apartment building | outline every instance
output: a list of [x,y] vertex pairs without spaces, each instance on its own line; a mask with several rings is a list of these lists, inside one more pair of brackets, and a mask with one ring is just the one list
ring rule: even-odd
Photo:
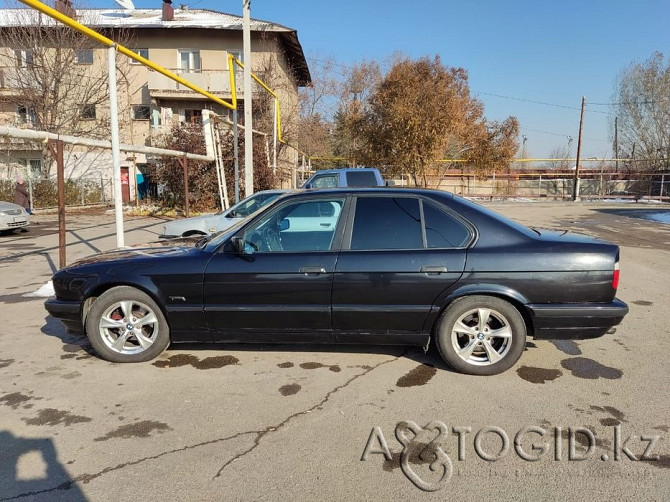
[[[238,107],[241,111],[244,100],[241,69],[228,67],[228,53],[243,61],[242,20],[240,16],[209,10],[177,8],[166,2],[154,9],[88,9],[76,11],[77,19],[84,24],[128,46],[142,56],[172,71],[222,99],[231,100],[230,71],[236,72]],[[2,9],[0,13],[0,124],[39,129],[58,129],[58,120],[40,108],[38,93],[34,92],[49,77],[31,75],[29,71],[38,65],[38,50],[45,66],[52,65],[54,47],[39,47],[64,45],[48,35],[32,38],[26,36],[30,31],[48,33],[61,29],[55,21],[35,11],[27,9]],[[158,73],[121,55],[117,55],[121,142],[155,146],[163,132],[178,122],[199,122],[203,108],[230,117],[231,111]],[[298,88],[311,84],[311,75],[296,30],[271,22],[251,19],[251,69],[269,83],[279,96],[282,124],[289,128],[297,118]],[[66,94],[72,102],[62,114],[77,113],[78,135],[99,135],[108,129],[109,106],[103,85],[106,81],[107,49],[92,42],[78,40],[72,50],[71,68],[65,72],[74,82]],[[43,145],[24,141],[0,139],[0,177],[22,168],[28,176],[38,175],[41,169]],[[108,153],[98,151],[95,156],[69,155],[65,173],[71,177],[111,175],[111,162]],[[254,101],[268,91],[253,85]],[[133,163],[141,165],[152,160],[136,155]],[[94,88],[79,95],[83,88]],[[59,0],[56,8],[63,8],[63,3]],[[124,165],[129,166],[131,161],[125,158]]]

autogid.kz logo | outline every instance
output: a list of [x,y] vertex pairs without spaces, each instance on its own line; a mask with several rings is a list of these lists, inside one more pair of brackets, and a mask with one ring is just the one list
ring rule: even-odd
[[[507,433],[501,427],[489,426],[473,431],[472,427],[456,426],[451,428],[456,455],[455,460],[463,463],[466,459],[470,440],[475,457],[488,462],[495,462],[507,456],[511,452],[520,459],[527,462],[535,462],[550,454],[554,461],[580,461],[595,459],[603,462],[627,459],[631,461],[657,461],[661,458],[655,451],[661,435],[630,435],[623,438],[620,424],[599,433],[599,446],[605,450],[600,456],[595,455],[596,441],[594,431],[584,427],[553,427],[548,430],[538,426],[527,426],[517,431],[512,444]],[[372,455],[379,454],[385,459],[384,468],[400,467],[405,476],[417,487],[425,491],[438,491],[451,481],[454,470],[452,460],[446,451],[449,429],[442,421],[432,421],[422,428],[412,421],[400,421],[395,428],[395,437],[402,447],[401,453],[391,453],[381,428],[377,426],[372,428],[360,461],[367,461]]]

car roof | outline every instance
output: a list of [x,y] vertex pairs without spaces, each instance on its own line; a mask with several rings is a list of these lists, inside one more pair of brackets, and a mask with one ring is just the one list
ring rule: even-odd
[[337,173],[346,172],[366,171],[373,170],[378,171],[378,169],[374,167],[358,167],[354,168],[350,167],[344,167],[340,168],[336,168],[330,169],[318,170],[313,174],[333,174]]
[[323,193],[348,195],[349,194],[364,194],[368,193],[372,194],[377,193],[386,195],[391,194],[408,195],[437,195],[449,197],[454,197],[453,193],[442,190],[425,188],[385,187],[341,187],[337,188],[318,188],[306,190],[294,190],[287,193],[281,197],[282,199],[293,196],[309,196],[315,194],[325,194]]

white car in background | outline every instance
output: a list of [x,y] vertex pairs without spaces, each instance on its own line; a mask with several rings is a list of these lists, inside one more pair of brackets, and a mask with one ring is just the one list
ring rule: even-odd
[[0,201],[0,232],[11,231],[17,229],[23,229],[29,225],[29,215],[25,209],[19,205],[7,202]]
[[165,239],[172,238],[198,236],[196,235],[210,235],[224,230],[239,221],[249,216],[272,202],[289,190],[268,190],[258,192],[232,206],[228,209],[219,213],[176,220],[170,222],[164,225],[163,233],[159,237]]

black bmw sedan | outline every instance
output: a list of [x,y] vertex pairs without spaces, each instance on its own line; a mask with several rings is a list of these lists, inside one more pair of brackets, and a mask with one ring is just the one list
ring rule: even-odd
[[449,366],[462,372],[486,376],[503,372],[516,363],[524,349],[527,335],[542,338],[589,338],[603,335],[626,316],[629,307],[615,297],[619,275],[619,248],[613,244],[574,234],[530,229],[466,200],[443,191],[383,188],[379,189],[338,189],[291,193],[281,197],[259,213],[212,237],[117,250],[92,256],[54,274],[53,280],[56,296],[45,303],[47,310],[73,333],[86,334],[99,356],[114,362],[140,362],[155,358],[172,343],[187,342],[402,344],[424,346],[434,343]]

